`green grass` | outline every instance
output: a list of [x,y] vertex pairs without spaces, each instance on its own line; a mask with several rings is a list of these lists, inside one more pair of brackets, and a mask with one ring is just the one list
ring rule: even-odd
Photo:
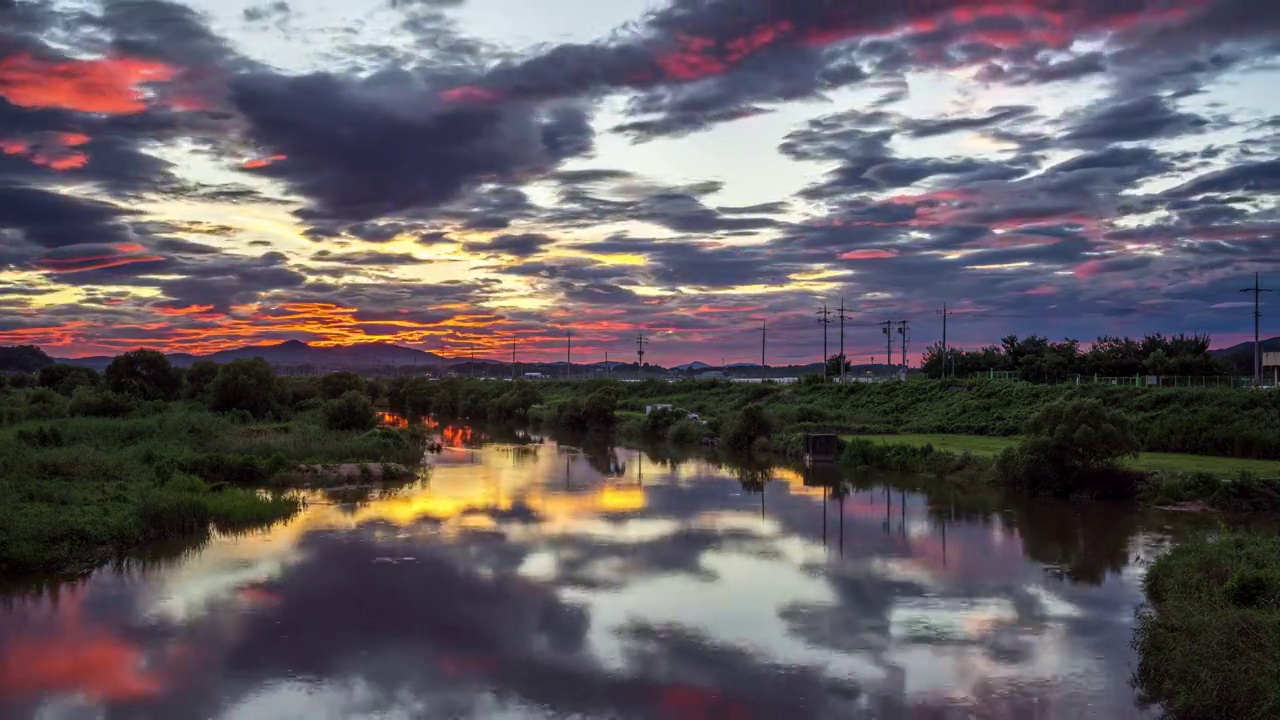
[[288,423],[242,423],[192,405],[173,403],[154,414],[115,419],[77,417],[20,424],[0,430],[0,552],[0,575],[82,571],[156,541],[206,538],[211,528],[234,530],[276,521],[295,513],[299,504],[291,496],[259,490],[302,463],[381,462],[417,465],[423,450],[403,431],[381,429],[368,432],[343,432],[324,429],[314,414],[300,414]]
[[1246,534],[1230,534],[1217,539],[1199,538],[1181,544],[1154,561],[1144,581],[1149,606],[1140,611],[1132,645],[1140,657],[1133,678],[1144,702],[1160,704],[1172,720],[1209,720],[1213,719],[1268,720],[1280,717],[1280,538]]
[[[1150,472],[1191,473],[1206,473],[1222,477],[1238,477],[1242,472],[1263,477],[1280,477],[1280,461],[1170,453],[1145,452],[1125,462],[1125,466],[1135,470]],[[858,437],[879,442],[918,446],[930,444],[936,449],[959,454],[967,451],[978,456],[995,456],[1007,447],[1015,447],[1020,438],[934,434],[904,434],[900,435],[863,435],[843,436],[847,438]]]

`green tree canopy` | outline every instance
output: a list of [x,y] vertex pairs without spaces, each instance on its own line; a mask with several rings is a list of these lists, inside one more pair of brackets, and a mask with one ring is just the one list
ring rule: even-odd
[[221,366],[213,384],[210,405],[213,410],[221,412],[242,410],[256,417],[281,416],[286,400],[286,391],[278,380],[269,364],[261,358],[236,360]]

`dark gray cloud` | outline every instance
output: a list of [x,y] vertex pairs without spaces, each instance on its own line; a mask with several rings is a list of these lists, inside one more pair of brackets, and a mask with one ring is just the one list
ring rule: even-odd
[[552,238],[542,234],[527,233],[518,235],[508,234],[500,235],[483,242],[469,242],[464,244],[464,248],[469,252],[480,254],[499,256],[509,256],[519,258],[528,258],[541,253],[547,247],[554,242]]
[[1086,111],[1070,128],[1064,137],[1069,141],[1106,144],[1112,142],[1139,141],[1197,132],[1208,124],[1208,120],[1194,114],[1177,111],[1167,99],[1159,96],[1147,96],[1134,99],[1107,98]]

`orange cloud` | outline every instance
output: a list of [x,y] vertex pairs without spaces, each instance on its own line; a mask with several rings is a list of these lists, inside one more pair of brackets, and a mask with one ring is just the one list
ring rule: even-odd
[[154,262],[164,260],[164,256],[156,255],[93,255],[62,258],[43,258],[36,261],[34,266],[45,272],[67,274],[103,269],[137,263]]
[[484,103],[498,101],[501,96],[495,91],[473,86],[462,86],[439,93],[440,97],[446,101],[460,103]]
[[257,158],[248,160],[242,163],[241,167],[245,169],[257,169],[269,166],[279,161],[287,159],[287,156],[282,154],[275,154],[265,158]]
[[860,249],[841,254],[839,258],[845,260],[858,260],[881,259],[893,258],[899,256],[896,251],[884,249]]
[[38,59],[27,53],[0,60],[0,95],[14,105],[30,108],[58,108],[80,112],[124,115],[141,113],[146,110],[146,96],[140,86],[149,83],[170,81],[176,74],[176,69],[162,63],[128,58],[108,58],[54,62]]
[[24,156],[33,164],[61,171],[82,168],[88,164],[88,157],[82,153],[69,150],[70,148],[86,144],[92,139],[88,136],[80,133],[47,132],[37,134],[31,137],[0,140],[0,150],[9,155]]

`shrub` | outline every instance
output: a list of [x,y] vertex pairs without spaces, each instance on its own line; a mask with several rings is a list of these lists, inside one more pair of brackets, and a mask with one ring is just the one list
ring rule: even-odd
[[77,387],[71,398],[67,411],[73,416],[80,416],[118,418],[125,417],[136,409],[136,401],[129,396],[109,390],[83,386]]
[[321,397],[327,401],[337,399],[350,392],[364,393],[365,387],[364,380],[356,373],[349,371],[339,371],[324,375],[320,380],[319,386]]
[[182,385],[182,378],[166,356],[157,351],[140,349],[120,355],[113,359],[106,369],[104,375],[111,390],[146,400],[172,400],[177,398]]
[[1136,454],[1139,446],[1126,417],[1095,399],[1078,398],[1051,403],[1031,418],[1025,427],[1025,436],[1015,451],[1006,450],[998,457],[996,466],[1003,482],[1034,495],[1068,496],[1077,493],[1098,496],[1131,497],[1136,493],[1138,477],[1118,468],[1120,458]]
[[646,438],[660,440],[668,437],[673,427],[682,420],[687,419],[688,412],[673,408],[657,408],[644,415],[644,427],[643,432]]
[[186,383],[185,396],[190,399],[207,400],[207,396],[211,392],[219,372],[219,366],[215,362],[202,360],[191,365],[186,374]]
[[241,410],[257,418],[283,415],[285,392],[269,364],[261,358],[235,360],[220,367],[217,377],[213,385],[210,408],[219,412]]
[[368,397],[359,391],[351,390],[336,399],[330,400],[324,404],[322,411],[326,428],[333,430],[369,430],[377,425],[377,416]]
[[678,421],[668,430],[667,440],[676,445],[690,445],[700,443],[704,438],[708,437],[709,433],[705,425],[698,421],[686,418]]
[[38,386],[51,389],[65,396],[71,396],[78,387],[93,387],[102,382],[99,374],[91,368],[75,366],[61,363],[47,365],[39,370]]
[[1143,702],[1160,704],[1168,717],[1178,720],[1215,720],[1219,718],[1262,720],[1280,717],[1280,537],[1232,533],[1216,538],[1191,538],[1156,559],[1143,582],[1149,604],[1139,611],[1133,641],[1139,660],[1133,677]]
[[753,403],[745,407],[735,415],[726,427],[722,435],[722,443],[728,448],[735,451],[743,452],[752,450],[760,439],[768,440],[773,430],[772,425],[762,405],[758,403]]

